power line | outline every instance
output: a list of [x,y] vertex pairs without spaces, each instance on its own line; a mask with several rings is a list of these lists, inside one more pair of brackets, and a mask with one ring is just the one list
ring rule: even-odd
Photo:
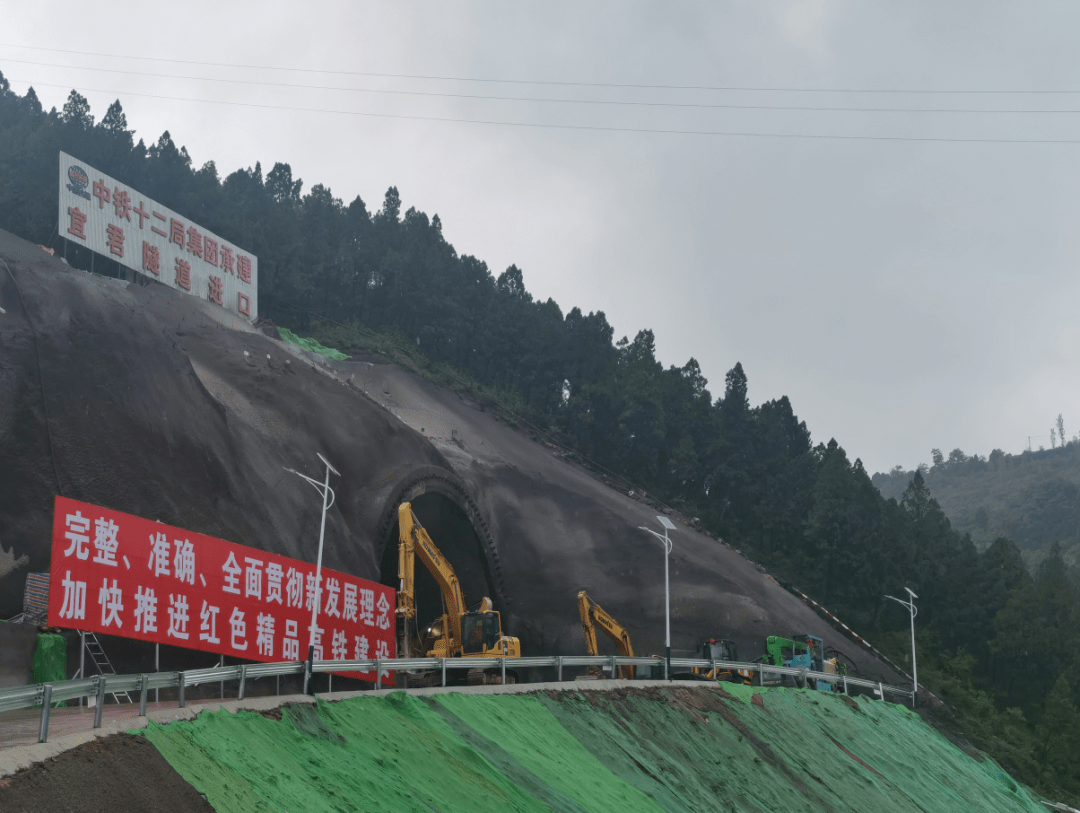
[[[1078,139],[949,138],[939,137],[879,136],[732,131],[673,129],[501,121],[494,120],[381,113],[261,104],[257,103],[200,99],[108,89],[81,87],[76,91],[113,94],[165,100],[306,113],[321,113],[376,118],[546,129],[686,135],[807,140],[952,143],[1017,144],[1080,144]],[[38,82],[39,86],[67,88],[66,84]],[[11,81],[30,83],[26,80],[12,78]]]
[[256,70],[268,70],[350,76],[505,84],[644,89],[808,93],[891,94],[990,95],[994,94],[1025,95],[1080,94],[1080,90],[1060,89],[903,89],[809,88],[766,86],[724,86],[647,84],[544,80],[501,79],[437,75],[349,71],[227,63],[102,53],[5,43],[0,43],[1,47],[110,58]]
[[997,114],[1078,114],[1080,109],[1036,109],[1032,110],[1000,109],[924,108],[859,107],[697,103],[524,97],[387,89],[358,88],[234,79],[144,72],[3,58],[3,62],[76,70],[82,70],[148,77],[311,90],[328,90],[341,92],[480,100],[550,103],[558,104],[713,109],[827,112],[896,113]]

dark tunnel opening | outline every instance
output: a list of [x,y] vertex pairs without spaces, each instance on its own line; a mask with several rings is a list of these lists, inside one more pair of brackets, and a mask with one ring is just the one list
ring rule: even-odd
[[[467,609],[475,609],[485,596],[491,599],[496,610],[503,611],[501,596],[496,593],[486,552],[464,509],[453,500],[439,493],[426,493],[416,497],[410,502],[414,513],[438,548],[453,567],[459,580]],[[417,628],[423,630],[443,613],[441,593],[435,579],[418,560],[415,569]],[[385,542],[380,564],[380,583],[399,588],[398,569],[399,524],[395,518]]]

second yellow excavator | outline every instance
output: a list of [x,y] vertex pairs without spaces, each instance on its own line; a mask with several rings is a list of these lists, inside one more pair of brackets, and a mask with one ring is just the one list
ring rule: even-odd
[[[476,658],[495,657],[518,658],[522,655],[519,638],[503,635],[500,614],[493,610],[490,598],[484,597],[477,611],[467,611],[459,581],[453,568],[414,515],[409,502],[399,505],[399,586],[396,611],[400,633],[399,657],[413,657],[419,655],[419,649],[427,649],[425,656],[440,658]],[[417,557],[433,576],[441,592],[444,610],[443,614],[427,628],[424,642],[415,647],[410,626],[415,624],[415,561]],[[475,669],[468,672],[468,683],[500,683],[502,670]],[[410,683],[426,684],[433,682],[434,672],[408,676]],[[507,683],[516,682],[516,673],[506,671]]]
[[[597,604],[588,598],[586,591],[582,590],[578,595],[578,605],[588,653],[594,656],[599,655],[596,627],[598,626],[616,645],[619,655],[626,657],[635,657],[629,634],[613,617]],[[635,668],[631,666],[618,666],[619,677],[623,679],[635,679]],[[599,677],[601,673],[599,667],[590,667],[590,676]]]

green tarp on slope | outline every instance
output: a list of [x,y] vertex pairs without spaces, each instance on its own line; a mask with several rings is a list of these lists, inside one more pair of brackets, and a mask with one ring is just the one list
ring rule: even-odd
[[322,355],[335,360],[347,360],[349,356],[336,349],[326,347],[313,338],[303,338],[299,337],[290,330],[282,327],[277,327],[278,332],[285,341],[298,346],[302,348]]
[[193,721],[162,726],[152,724],[144,733],[178,771],[220,811],[306,811],[479,811],[545,811],[549,810],[495,769],[463,741],[424,702],[400,693],[388,697],[287,708],[280,722],[255,713],[203,713]]
[[32,683],[51,683],[66,680],[66,640],[59,634],[44,633],[38,635],[32,664]]
[[560,813],[660,811],[916,811],[957,813],[1043,810],[1036,800],[988,759],[979,761],[963,753],[905,709],[865,698],[854,702],[819,692],[733,688],[730,695],[707,686],[620,690],[608,693],[575,691],[511,695],[442,694],[418,699],[402,694],[286,708],[281,721],[253,713],[205,712],[193,721],[151,726],[144,732],[182,776],[206,795],[219,813],[246,811],[556,811]]

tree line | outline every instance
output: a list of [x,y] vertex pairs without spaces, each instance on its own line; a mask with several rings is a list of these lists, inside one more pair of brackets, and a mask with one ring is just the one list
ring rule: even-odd
[[[918,594],[920,646],[927,653],[927,674],[963,714],[968,728],[1029,784],[1080,800],[1080,680],[1080,615],[1077,586],[1053,551],[1036,573],[1029,573],[1014,542],[1001,537],[980,553],[969,536],[955,531],[917,470],[899,499],[884,499],[857,458],[853,463],[836,440],[816,444],[787,397],[751,405],[747,372],[736,362],[725,377],[722,394],[714,398],[696,360],[666,367],[657,360],[652,330],[617,339],[604,314],[532,298],[516,265],[496,274],[474,255],[460,255],[443,237],[441,219],[404,205],[397,189],[390,187],[375,212],[358,196],[346,204],[321,183],[306,191],[287,163],[240,169],[222,178],[212,160],[198,167],[167,131],[153,144],[135,141],[118,100],[97,123],[85,99],[73,90],[62,110],[45,111],[33,90],[19,97],[0,73],[0,227],[37,243],[56,243],[57,152],[63,149],[258,255],[260,313],[296,330],[311,332],[333,320],[342,338],[350,325],[397,332],[434,359],[485,385],[513,392],[531,418],[592,464],[609,469],[681,511],[842,616],[864,634],[892,643],[895,657],[904,658],[908,615],[882,597],[909,587]],[[86,268],[90,259],[76,252],[68,258]]]
[[[1042,560],[1052,543],[1060,542],[1065,561],[1075,569],[1080,560],[1080,440],[1073,439],[1053,447],[1010,454],[995,448],[988,456],[968,455],[956,448],[946,457],[937,448],[931,451],[932,466],[921,463],[917,469],[958,530],[970,533],[981,550],[1001,535],[1012,539],[1024,552],[1025,561],[1033,570]],[[875,474],[872,481],[885,496],[899,498],[915,473],[898,466],[888,472]],[[1065,431],[1060,415],[1056,432]]]

